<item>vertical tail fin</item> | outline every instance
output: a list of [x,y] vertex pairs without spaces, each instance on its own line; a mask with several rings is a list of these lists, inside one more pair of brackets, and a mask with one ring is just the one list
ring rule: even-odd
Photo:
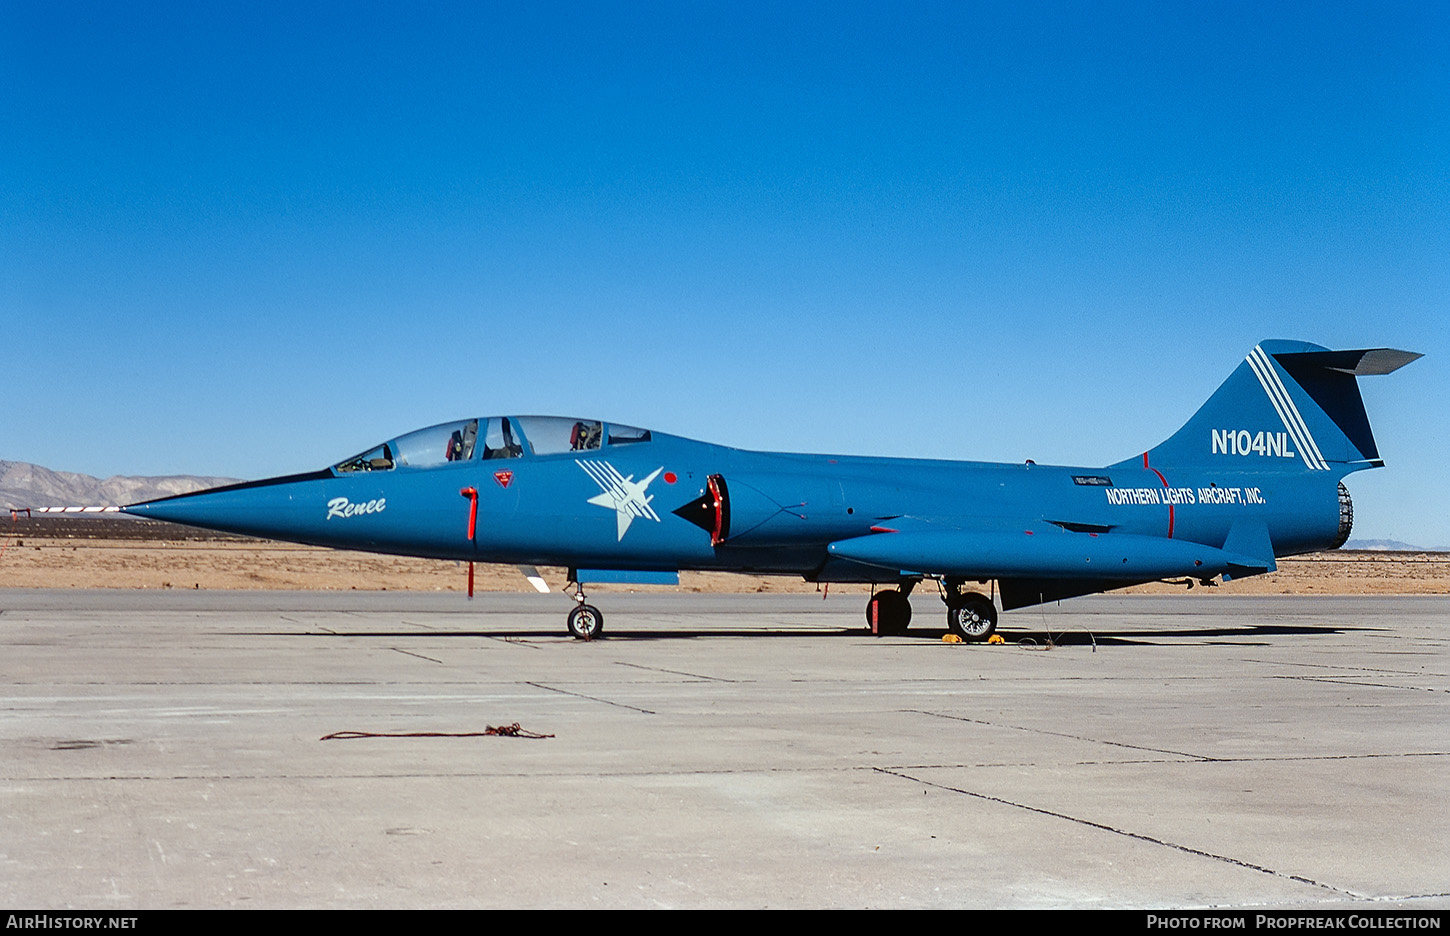
[[[1423,355],[1386,348],[1334,351],[1303,341],[1267,340],[1260,343],[1179,432],[1141,456],[1156,466],[1221,466],[1241,469],[1309,472],[1330,471],[1338,475],[1382,465],[1357,384],[1358,376],[1388,374]],[[1138,457],[1120,464],[1138,463]]]

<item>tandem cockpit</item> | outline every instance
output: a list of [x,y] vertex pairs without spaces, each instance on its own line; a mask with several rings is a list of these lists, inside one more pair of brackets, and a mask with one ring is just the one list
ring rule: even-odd
[[597,451],[603,447],[647,443],[653,437],[649,430],[604,421],[548,416],[480,418],[441,424],[403,435],[336,464],[332,469],[341,474],[366,472],[433,468],[454,463]]

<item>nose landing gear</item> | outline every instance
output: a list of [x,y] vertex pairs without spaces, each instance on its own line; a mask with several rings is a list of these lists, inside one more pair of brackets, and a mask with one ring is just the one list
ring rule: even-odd
[[574,598],[577,604],[569,613],[567,619],[568,631],[574,638],[589,641],[601,635],[605,616],[595,607],[586,603],[586,599],[582,586],[576,582]]

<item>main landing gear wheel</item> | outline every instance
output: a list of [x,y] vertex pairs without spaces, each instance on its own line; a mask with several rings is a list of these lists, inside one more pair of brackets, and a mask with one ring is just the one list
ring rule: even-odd
[[875,593],[868,602],[866,613],[868,628],[873,630],[878,636],[887,635],[902,635],[907,631],[911,617],[912,609],[906,594],[896,588]]
[[591,640],[599,636],[602,631],[604,620],[603,613],[593,606],[581,603],[568,614],[567,624],[569,633],[577,639]]
[[961,595],[948,606],[947,621],[950,630],[965,640],[974,642],[986,640],[995,632],[997,621],[997,611],[992,601],[986,596],[976,593],[967,593]]

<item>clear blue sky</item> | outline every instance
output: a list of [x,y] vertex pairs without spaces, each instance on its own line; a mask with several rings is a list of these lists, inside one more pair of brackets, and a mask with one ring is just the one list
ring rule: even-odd
[[723,3],[555,4],[57,3],[0,1],[0,375],[0,457],[100,475],[186,473],[256,477],[317,468],[410,429],[462,416],[532,412],[598,416],[746,447],[1098,465],[1130,456],[1172,434],[1261,337],[1301,338],[1334,347],[1398,346],[1429,354],[1400,373],[1363,382],[1387,470],[1352,475],[1359,535],[1450,545],[1449,441],[1444,433],[1450,384],[1450,5],[1438,3]]

